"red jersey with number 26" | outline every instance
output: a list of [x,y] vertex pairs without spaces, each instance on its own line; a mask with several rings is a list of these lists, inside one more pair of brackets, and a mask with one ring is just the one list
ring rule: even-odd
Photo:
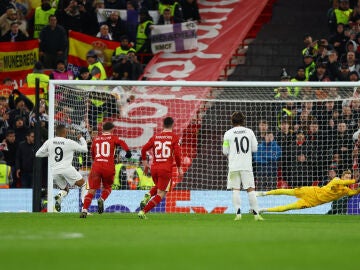
[[93,139],[91,149],[91,153],[93,162],[93,166],[104,167],[115,170],[114,158],[115,148],[116,146],[120,146],[123,150],[128,151],[129,149],[128,145],[122,140],[118,136],[108,133],[103,133]]
[[170,131],[164,131],[154,135],[143,147],[141,151],[142,160],[146,160],[146,152],[152,148],[153,158],[152,166],[168,168],[172,167],[174,159],[178,168],[181,164],[180,146],[179,143],[179,138],[174,132]]

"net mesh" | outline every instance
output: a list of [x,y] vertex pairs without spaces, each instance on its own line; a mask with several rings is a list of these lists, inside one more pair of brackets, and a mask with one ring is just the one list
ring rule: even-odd
[[[226,191],[227,173],[227,160],[222,153],[222,143],[224,132],[231,128],[230,117],[234,111],[240,111],[246,114],[246,126],[253,129],[259,142],[259,151],[255,154],[253,163],[257,190],[268,190],[278,188],[293,188],[303,186],[322,186],[335,176],[340,177],[343,170],[350,169],[353,173],[353,178],[358,179],[358,154],[357,133],[360,114],[360,101],[357,95],[357,88],[352,86],[320,87],[309,86],[297,87],[285,85],[262,87],[188,86],[184,85],[175,88],[167,86],[136,86],[132,85],[112,86],[96,82],[93,86],[83,85],[56,85],[55,90],[55,107],[54,124],[65,123],[70,129],[70,138],[74,139],[79,132],[83,133],[90,145],[92,135],[97,133],[103,121],[112,121],[116,127],[115,133],[127,142],[135,156],[128,166],[134,168],[124,176],[126,185],[119,189],[140,189],[132,173],[136,168],[140,149],[152,135],[162,129],[162,121],[165,116],[172,116],[175,120],[175,131],[181,136],[183,163],[185,174],[182,180],[178,180],[175,169],[173,175],[173,191],[195,190]],[[74,166],[87,173],[91,165],[91,160],[88,155],[74,157]],[[345,198],[328,210],[336,213],[350,213],[348,198]],[[118,162],[124,162],[123,153],[118,152]],[[356,184],[351,188],[357,188]]]

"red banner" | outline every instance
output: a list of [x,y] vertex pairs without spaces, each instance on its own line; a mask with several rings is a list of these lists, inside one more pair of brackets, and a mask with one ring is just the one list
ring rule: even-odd
[[20,85],[20,82],[25,80],[27,74],[32,71],[35,63],[38,59],[38,52],[39,44],[38,40],[28,40],[30,41],[14,42],[0,42],[0,79],[1,81],[8,77],[17,81]]
[[111,75],[111,58],[114,51],[121,43],[113,41],[106,40],[91,36],[83,34],[79,32],[73,31],[69,31],[69,45],[68,64],[68,68],[76,74],[78,67],[83,66],[88,66],[88,63],[86,61],[86,55],[89,50],[95,50],[98,57],[103,64],[108,76]]
[[[155,55],[146,68],[144,75],[148,80],[162,80],[173,81],[177,80],[194,81],[216,81],[232,55],[242,42],[262,11],[268,1],[264,0],[242,1],[235,0],[221,1],[217,0],[212,2],[206,1],[199,4],[202,21],[198,26],[198,49],[196,50],[173,53],[164,53]],[[167,115],[174,117],[176,124],[176,132],[182,136],[182,142],[183,164],[188,168],[196,154],[197,142],[196,133],[200,126],[198,114],[202,112],[203,102],[194,99],[207,98],[211,93],[209,88],[199,87],[146,87],[147,90],[139,89],[139,94],[146,93],[146,98],[154,98],[143,106],[138,98],[129,113],[131,120],[136,114],[136,107],[143,114],[146,106],[157,108],[157,111],[165,111]],[[157,132],[161,129],[164,115],[158,118],[154,115],[144,122]],[[139,136],[143,130],[139,129],[139,134],[135,137]],[[128,134],[121,134],[126,138]],[[155,114],[156,110],[150,111]]]
[[245,38],[247,34],[264,8],[268,0],[258,0],[246,1],[231,0],[227,1],[207,1],[199,3],[200,13],[203,20],[198,26],[198,45],[199,49],[195,51],[171,53],[163,54],[156,57],[147,65],[144,76],[151,80],[163,80],[214,81],[218,80],[219,76],[234,52]]

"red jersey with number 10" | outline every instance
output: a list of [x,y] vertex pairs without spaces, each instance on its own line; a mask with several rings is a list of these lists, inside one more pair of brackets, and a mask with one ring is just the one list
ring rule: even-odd
[[91,153],[93,162],[93,166],[99,166],[109,168],[115,168],[114,159],[115,147],[120,146],[124,151],[129,151],[129,148],[127,144],[117,136],[109,133],[103,133],[93,139],[91,149]]
[[153,153],[153,161],[152,166],[159,166],[168,168],[172,167],[174,159],[175,159],[176,164],[179,168],[181,164],[180,146],[179,143],[179,138],[174,132],[170,131],[165,131],[154,135],[143,147],[141,151],[142,160],[146,160],[146,152],[151,149]]

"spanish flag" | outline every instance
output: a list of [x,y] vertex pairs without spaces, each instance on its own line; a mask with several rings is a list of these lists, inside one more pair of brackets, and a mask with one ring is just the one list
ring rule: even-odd
[[111,61],[112,55],[116,47],[120,46],[120,42],[111,41],[102,39],[74,31],[69,31],[69,46],[68,63],[68,67],[73,70],[74,73],[77,74],[77,68],[81,66],[88,66],[86,59],[86,55],[88,51],[93,50],[95,51],[99,59],[105,67],[108,76],[111,75],[111,68],[112,64]]
[[[20,86],[18,90],[24,95],[28,98],[35,104],[36,97],[35,92],[36,92],[35,88],[25,87],[27,86]],[[0,96],[7,98],[9,98],[9,97],[15,87],[11,86],[0,84]],[[39,91],[40,97],[41,98],[43,98],[44,94],[44,91],[41,87]]]
[[0,79],[1,81],[5,78],[9,77],[15,80],[25,80],[26,76],[29,72],[32,72],[35,62],[38,61],[39,45],[39,40],[28,40],[30,41],[14,42],[1,42],[0,51]]

